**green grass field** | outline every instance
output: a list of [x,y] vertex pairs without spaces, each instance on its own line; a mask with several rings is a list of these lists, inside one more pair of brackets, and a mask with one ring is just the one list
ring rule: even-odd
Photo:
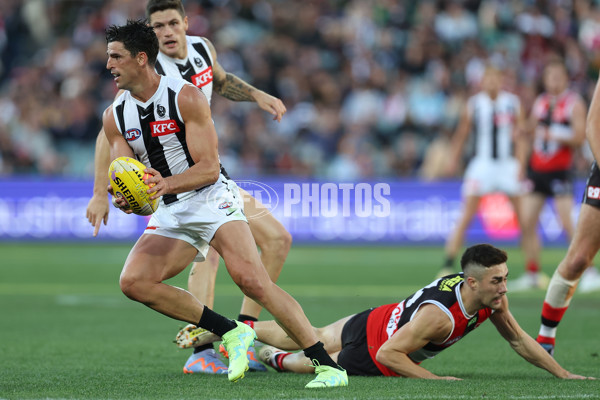
[[[32,244],[2,243],[0,250],[0,399],[412,399],[581,399],[600,398],[600,381],[561,381],[522,360],[498,334],[491,323],[486,323],[460,342],[423,366],[440,375],[452,375],[465,379],[458,382],[433,381],[390,378],[351,377],[350,387],[331,390],[307,390],[302,387],[312,378],[306,375],[267,373],[248,373],[242,381],[232,384],[224,376],[184,375],[181,368],[190,353],[177,348],[171,341],[182,323],[172,320],[125,298],[118,288],[118,276],[130,245],[75,244]],[[293,247],[279,284],[299,300],[314,325],[322,325],[367,308],[400,300],[431,281],[443,257],[440,248],[346,247]],[[560,327],[556,357],[565,368],[580,374],[600,377],[600,292],[585,295],[577,294]],[[512,311],[524,329],[533,336],[537,334],[543,291],[509,294]],[[215,310],[231,317],[237,316],[241,299],[240,293],[222,267],[218,275]],[[565,249],[546,249],[543,254],[543,269],[550,274],[564,254]],[[509,248],[509,267],[517,277],[524,268],[520,251]],[[179,286],[185,286],[187,271],[172,281]]]

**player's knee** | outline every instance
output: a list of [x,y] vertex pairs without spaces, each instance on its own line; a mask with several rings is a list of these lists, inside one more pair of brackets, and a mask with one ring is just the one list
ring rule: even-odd
[[143,303],[147,301],[152,291],[148,281],[144,279],[144,277],[134,273],[123,272],[120,277],[119,282],[120,288],[123,293],[129,298]]
[[288,254],[292,244],[292,237],[290,233],[282,226],[279,229],[273,230],[271,234],[266,237],[258,244],[261,249],[261,252],[271,254],[281,259],[285,259]]
[[120,277],[119,283],[121,291],[129,298],[134,300],[141,301],[142,293],[143,292],[138,278],[131,274],[123,273]]
[[522,233],[522,235],[535,235],[535,232],[537,228],[537,219],[525,218],[522,221],[520,228]]
[[[218,269],[220,258],[220,256],[216,250],[211,249],[208,253],[206,258],[205,265],[206,263],[206,268],[210,268],[215,271]],[[198,265],[194,262],[194,266]]]
[[244,276],[236,281],[237,284],[245,295],[258,302],[261,303],[265,296],[266,290],[264,283],[261,280],[251,276]]
[[588,254],[584,251],[578,251],[571,254],[568,258],[566,263],[563,263],[561,270],[563,276],[567,279],[575,279],[579,277],[587,267],[591,265],[593,260],[593,255]]

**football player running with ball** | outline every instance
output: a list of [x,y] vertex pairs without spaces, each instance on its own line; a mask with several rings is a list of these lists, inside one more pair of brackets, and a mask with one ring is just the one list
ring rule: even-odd
[[[222,174],[218,153],[218,141],[207,100],[198,88],[180,79],[161,76],[154,70],[159,44],[153,28],[140,21],[129,21],[125,26],[110,26],[106,32],[108,61],[106,67],[114,77],[117,88],[125,90],[103,114],[103,128],[109,143],[111,159],[123,156],[135,157],[148,167],[146,172],[152,175],[145,183],[155,185],[147,191],[155,198],[161,198],[159,208],[152,216],[147,227],[130,252],[120,276],[120,288],[126,296],[170,317],[199,326],[221,337],[229,358],[228,376],[230,381],[240,380],[248,368],[247,348],[254,342],[255,332],[248,325],[228,319],[212,310],[187,291],[163,283],[181,272],[195,259],[203,260],[210,245],[220,254],[230,275],[243,293],[267,309],[313,364],[317,376],[305,386],[311,388],[347,386],[347,373],[327,354],[299,304],[287,293],[272,282],[262,263],[244,213],[237,184]],[[126,141],[125,135],[136,128],[142,135],[126,135],[134,140]],[[118,206],[126,206],[117,199]]]
[[[229,100],[256,102],[259,107],[273,115],[274,120],[280,121],[286,110],[281,100],[255,88],[231,73],[226,72],[217,60],[217,54],[211,42],[206,38],[187,36],[188,20],[183,6],[180,0],[150,0],[146,7],[146,15],[159,40],[159,51],[155,68],[158,73],[162,75],[181,78],[199,87],[210,105],[213,90]],[[261,259],[271,279],[276,283],[292,243],[292,238],[283,225],[270,213],[266,207],[244,190],[240,189],[246,214],[253,237],[260,250]],[[94,237],[98,232],[102,221],[107,222],[109,207],[106,194],[107,179],[105,174],[110,162],[108,145],[104,132],[99,132],[96,145],[94,193],[88,205],[87,216],[91,224],[95,226]],[[193,263],[188,280],[188,289],[192,294],[209,307],[214,307],[215,280],[219,264],[219,254],[211,247],[205,261]],[[196,348],[183,367],[184,373],[226,373],[227,368],[216,355],[212,345]],[[243,300],[238,321],[256,321],[262,309],[260,305],[245,296]],[[250,347],[248,353],[251,370],[267,371],[256,358],[254,347]]]

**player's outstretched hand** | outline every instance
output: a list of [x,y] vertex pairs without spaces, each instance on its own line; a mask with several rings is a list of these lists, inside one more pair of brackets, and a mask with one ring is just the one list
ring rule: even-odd
[[144,172],[147,174],[151,175],[150,177],[145,179],[145,183],[149,186],[149,188],[146,193],[151,194],[150,199],[153,200],[158,198],[165,194],[170,193],[170,188],[167,180],[164,179],[160,173],[160,172],[152,168],[146,168]]
[[575,374],[569,372],[566,378],[564,379],[582,380],[595,380],[598,378],[592,377],[588,377]]
[[283,116],[287,110],[285,106],[281,100],[262,91],[254,96],[257,103],[260,108],[264,110],[273,115],[273,119],[280,123]]
[[463,379],[451,376],[440,376],[439,379],[442,380],[459,381]]
[[108,192],[111,194],[112,198],[112,203],[114,206],[127,214],[131,214],[133,212],[129,207],[128,203],[123,199],[115,196],[111,185],[108,185]]
[[106,195],[98,195],[94,194],[90,200],[87,207],[86,212],[86,216],[91,225],[94,226],[93,236],[96,237],[99,231],[102,221],[104,221],[104,225],[106,225],[108,220],[109,212],[109,208],[108,199]]

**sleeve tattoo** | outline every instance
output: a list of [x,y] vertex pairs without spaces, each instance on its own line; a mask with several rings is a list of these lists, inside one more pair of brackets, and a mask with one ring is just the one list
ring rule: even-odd
[[227,73],[224,81],[219,85],[215,85],[218,93],[224,97],[230,100],[235,101],[254,101],[254,99],[251,95],[252,92],[256,90],[255,88],[244,81],[235,75],[230,73]]

